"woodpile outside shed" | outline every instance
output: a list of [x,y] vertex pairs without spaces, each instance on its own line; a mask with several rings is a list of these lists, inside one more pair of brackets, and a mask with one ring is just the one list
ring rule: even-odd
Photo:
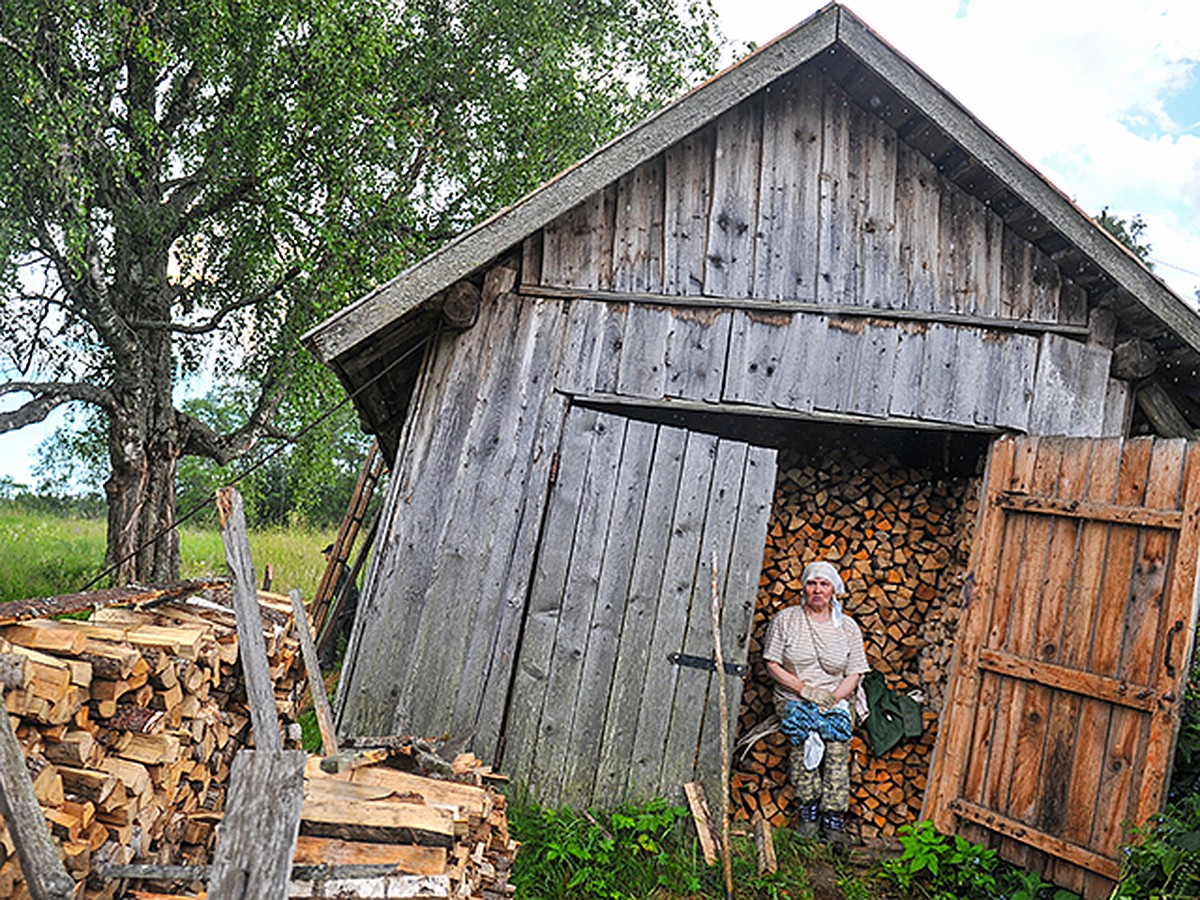
[[[1148,774],[1119,792],[1124,810],[1144,816],[1158,800],[1194,622],[1194,510],[1176,468],[1200,420],[1200,317],[939,86],[835,3],[308,333],[307,345],[339,375],[392,462],[389,490],[339,691],[339,727],[345,734],[451,733],[551,803],[604,804],[678,793],[691,780],[720,798],[718,678],[731,688],[728,713],[747,729],[763,708],[758,630],[807,559],[833,551],[854,584],[847,608],[863,617],[871,661],[895,688],[923,692],[925,732],[879,759],[858,751],[857,819],[862,835],[887,834],[921,812],[1101,897],[1115,859],[1109,836],[1037,807],[1024,784],[1005,803],[1018,772],[991,763],[990,725],[966,714],[973,703],[1004,697],[1004,732],[1043,773],[1088,768],[1038,726],[1050,708],[1068,709],[1085,689],[1109,698],[1074,744],[1121,771],[1149,759]],[[1103,533],[1132,588],[1121,601],[1055,555],[1045,595],[1086,610],[1102,595],[1120,609],[1147,605],[1167,617],[1152,653],[1170,666],[1151,673],[1098,654],[1062,656],[1063,635],[1031,644],[1028,619],[1042,598],[981,573],[981,561],[1044,557],[1025,538],[1060,533],[1022,524],[970,540],[976,505],[983,520],[998,509]],[[787,816],[776,745],[752,751],[733,788],[747,814]],[[1071,492],[1113,454],[1129,463],[1121,485],[1159,484],[1155,491],[1097,489],[1086,527]],[[1145,740],[1112,745],[1100,720],[1125,717],[1128,692],[1138,693]],[[1148,639],[1125,616],[1088,619],[1089,640],[1104,646]],[[977,488],[998,453],[1026,464],[987,502]],[[717,633],[706,619],[714,562],[723,608]],[[973,623],[979,609],[1002,609],[1021,638],[1011,647],[1006,622]],[[1133,522],[1174,529],[1170,544],[1143,538]],[[930,799],[930,757],[951,789]],[[1047,618],[1066,634],[1083,626],[1060,610]],[[713,671],[717,641],[727,670]]]

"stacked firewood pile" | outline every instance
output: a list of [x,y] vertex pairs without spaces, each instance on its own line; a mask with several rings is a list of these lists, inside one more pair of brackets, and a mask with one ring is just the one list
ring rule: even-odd
[[[978,477],[938,478],[927,470],[905,466],[887,453],[870,457],[841,443],[802,456],[796,451],[782,452],[750,647],[751,674],[745,683],[738,731],[744,736],[773,714],[771,683],[760,653],[770,617],[800,599],[804,565],[818,558],[835,562],[847,583],[846,611],[862,627],[869,664],[885,674],[889,688],[921,692],[925,729],[920,739],[903,742],[880,759],[869,753],[860,724],[852,743],[852,817],[865,839],[889,834],[918,816],[947,677],[971,537],[977,510]],[[781,827],[793,820],[793,795],[787,780],[787,739],[778,731],[752,742],[736,761],[731,787],[735,813],[747,819],[762,817]]]
[[[61,849],[68,872],[79,882],[100,863],[209,863],[233,755],[252,741],[237,649],[236,622],[226,587],[211,586],[201,593],[140,609],[101,608],[88,621],[31,619],[0,627],[0,651],[26,657],[26,684],[5,694],[6,706],[34,781],[36,795]],[[301,670],[291,611],[286,599],[261,593],[260,604],[277,708],[285,724],[295,721]],[[11,841],[0,825],[0,897],[22,896],[21,870]],[[111,897],[116,887],[92,881],[80,896]]]
[[[423,741],[407,741],[383,761],[334,774],[324,771],[321,758],[311,757],[305,775],[305,796],[291,892],[292,897],[318,896],[379,897],[413,896],[473,898],[491,900],[512,896],[514,888],[507,880],[518,845],[509,836],[504,796],[490,789],[484,782],[496,777],[471,754],[459,754],[452,764],[438,760],[439,778],[423,774],[411,751]],[[327,867],[315,873],[306,872],[307,865]]]

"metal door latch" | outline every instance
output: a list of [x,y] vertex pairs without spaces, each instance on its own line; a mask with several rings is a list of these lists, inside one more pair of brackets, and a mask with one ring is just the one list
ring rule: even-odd
[[[711,671],[716,671],[716,663],[713,658],[677,653],[671,653],[667,656],[671,663],[680,666],[696,668]],[[727,674],[745,677],[749,672],[749,666],[730,662],[724,662],[724,670]]]

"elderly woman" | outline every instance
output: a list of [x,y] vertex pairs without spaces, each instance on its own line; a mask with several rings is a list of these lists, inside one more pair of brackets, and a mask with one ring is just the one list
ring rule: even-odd
[[800,604],[787,607],[771,619],[762,653],[775,686],[775,706],[793,742],[789,754],[789,775],[800,805],[800,835],[816,836],[819,821],[823,835],[834,849],[845,849],[844,822],[849,800],[849,738],[854,719],[855,694],[863,674],[869,671],[860,629],[843,611],[838,597],[846,591],[836,568],[826,561],[811,562],[802,573],[803,593]]

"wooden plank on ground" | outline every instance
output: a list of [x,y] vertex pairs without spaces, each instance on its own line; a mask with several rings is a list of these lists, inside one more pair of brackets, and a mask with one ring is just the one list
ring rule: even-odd
[[719,853],[717,836],[713,830],[712,821],[703,787],[699,782],[688,782],[683,785],[684,792],[697,834],[706,865],[713,865],[717,862]]
[[294,860],[295,865],[392,865],[405,874],[428,875],[444,874],[447,862],[447,851],[444,847],[352,841],[306,835],[299,835]]

